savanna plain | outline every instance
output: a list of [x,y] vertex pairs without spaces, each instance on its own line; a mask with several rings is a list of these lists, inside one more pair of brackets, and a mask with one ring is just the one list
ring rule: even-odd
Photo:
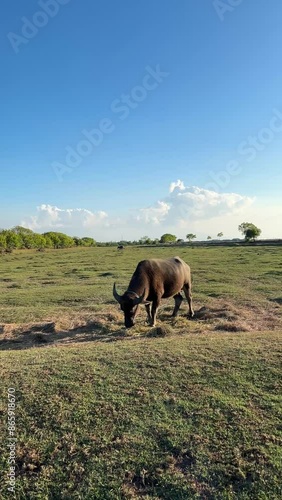
[[[0,498],[32,499],[167,499],[281,499],[282,434],[281,411],[282,254],[280,246],[207,247],[128,247],[121,251],[113,247],[78,248],[44,251],[24,250],[0,255],[0,295],[1,451],[0,464],[2,477]],[[187,303],[183,301],[178,318],[172,318],[173,299],[163,300],[154,329],[146,325],[146,311],[141,308],[134,327],[127,331],[123,326],[123,316],[112,295],[112,283],[116,280],[119,293],[124,292],[138,262],[146,258],[164,258],[179,255],[191,266],[195,319],[187,320]],[[15,388],[16,406],[16,490],[14,495],[8,492],[7,473],[8,469],[7,390]]]

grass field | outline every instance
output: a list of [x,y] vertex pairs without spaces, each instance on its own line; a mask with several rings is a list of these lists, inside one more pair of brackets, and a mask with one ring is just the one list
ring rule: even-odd
[[[85,248],[42,252],[24,251],[0,256],[0,311],[1,437],[1,468],[3,475],[1,499],[10,498],[6,485],[7,464],[7,389],[12,386],[16,389],[17,480],[16,499],[194,499],[281,499],[281,446],[282,442],[281,403],[282,260],[280,247],[190,248],[133,248],[120,252],[113,248]],[[172,256],[177,254],[192,267],[195,319],[189,322],[185,315],[188,306],[183,302],[179,318],[170,318],[174,301],[164,301],[160,310],[157,329],[145,325],[145,311],[141,310],[135,327],[128,331],[123,328],[123,318],[112,296],[112,283],[116,280],[120,293],[125,289],[138,261],[144,258]]]

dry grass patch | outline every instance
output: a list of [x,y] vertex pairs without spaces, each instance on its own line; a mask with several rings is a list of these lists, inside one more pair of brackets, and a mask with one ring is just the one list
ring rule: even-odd
[[214,330],[218,331],[235,332],[247,332],[251,331],[250,327],[245,323],[241,321],[228,321],[224,322],[221,322],[216,325],[214,329]]
[[151,329],[147,323],[147,315],[144,307],[140,307],[140,311],[136,319],[136,325],[130,330],[125,330],[123,315],[116,304],[97,305],[91,310],[83,309],[77,312],[63,313],[56,318],[52,317],[42,322],[32,322],[21,325],[14,323],[0,325],[0,349],[27,349],[31,347],[94,341],[107,342],[127,338],[151,337],[155,338],[190,333],[203,333],[208,331],[245,332],[275,330],[282,328],[282,322],[281,307],[275,302],[268,302],[266,307],[253,302],[237,303],[231,300],[209,298],[204,306],[199,301],[195,301],[195,316],[191,322],[187,317],[186,304],[181,307],[179,315],[175,318],[171,317],[172,305],[164,300],[157,318],[157,326]]
[[146,335],[146,336],[150,338],[154,337],[164,337],[171,336],[175,333],[173,329],[173,328],[170,327],[170,325],[160,325],[162,326],[157,326],[151,329],[150,330]]
[[236,305],[232,302],[218,299],[209,307],[203,307],[196,311],[194,319],[200,322],[206,322],[216,330],[233,332],[240,331],[259,331],[280,329],[282,325],[282,321],[280,308],[270,305],[267,307],[262,307],[253,303],[249,304],[240,304]]
[[89,341],[105,341],[116,340],[116,338],[123,338],[125,335],[125,329],[121,328],[122,318],[119,312],[114,310],[108,310],[103,313],[94,314],[90,313],[71,315],[63,315],[56,321],[51,321],[40,323],[30,323],[21,325],[11,324],[1,325],[0,330],[0,349],[4,350],[9,349],[25,349],[42,344],[48,345],[66,344]]

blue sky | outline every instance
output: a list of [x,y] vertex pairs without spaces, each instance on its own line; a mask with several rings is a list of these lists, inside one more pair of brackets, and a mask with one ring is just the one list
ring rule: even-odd
[[[2,6],[1,45],[1,173],[0,226],[5,228],[22,222],[38,231],[58,228],[72,234],[92,235],[98,239],[133,238],[146,234],[157,237],[169,230],[181,237],[192,230],[200,237],[223,230],[227,236],[237,237],[237,224],[250,218],[262,228],[264,237],[281,236],[281,194],[282,180],[281,159],[282,117],[281,27],[282,1],[242,0],[233,8],[231,0],[177,0],[132,1],[46,0],[25,2],[13,0]],[[82,131],[99,130],[100,143],[91,147],[74,168],[66,161],[67,148],[77,151],[85,137]],[[107,120],[107,133],[101,133],[101,122]],[[54,164],[66,169],[55,175]],[[237,162],[230,175],[230,161]],[[119,111],[121,104],[126,111]],[[144,87],[146,81],[151,89]]]

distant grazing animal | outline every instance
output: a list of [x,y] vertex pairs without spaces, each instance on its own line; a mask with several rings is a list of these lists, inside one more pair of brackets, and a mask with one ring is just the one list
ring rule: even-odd
[[115,282],[113,288],[113,296],[119,303],[121,309],[124,313],[125,328],[129,328],[133,326],[135,317],[140,303],[144,304],[146,308],[149,324],[154,327],[156,323],[156,314],[162,298],[168,298],[174,296],[175,304],[172,316],[176,316],[183,299],[180,292],[183,288],[189,307],[189,316],[191,319],[194,315],[192,304],[191,283],[191,275],[190,268],[183,260],[177,257],[166,259],[150,259],[139,262],[129,284],[127,291],[121,296],[117,292]]
[[118,245],[117,249],[122,250],[124,249],[124,246],[122,245]]

